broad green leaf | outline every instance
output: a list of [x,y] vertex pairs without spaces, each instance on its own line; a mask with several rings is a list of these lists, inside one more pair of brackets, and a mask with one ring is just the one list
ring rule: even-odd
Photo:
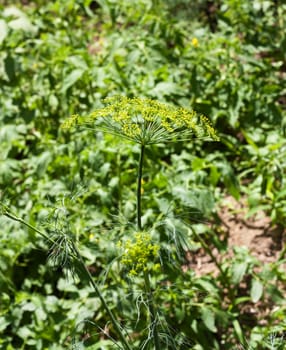
[[229,192],[234,198],[238,200],[240,197],[240,188],[238,180],[236,175],[234,171],[230,165],[226,163],[224,165],[222,162],[222,166],[221,170],[223,178],[224,183]]
[[3,15],[5,17],[9,17],[13,19],[8,22],[9,27],[16,30],[20,30],[30,32],[36,32],[36,28],[31,22],[29,19],[26,14],[16,7],[12,6],[5,9],[4,8]]
[[201,289],[201,288],[207,292],[211,293],[211,294],[215,293],[215,294],[217,293],[217,289],[215,285],[214,281],[209,281],[201,278],[197,280],[195,284]]
[[205,215],[209,215],[213,209],[214,207],[214,199],[212,193],[208,190],[204,188],[202,189],[192,189],[186,190],[185,185],[184,187],[179,185],[172,187],[172,194],[177,198],[181,200],[184,205],[195,208],[200,212],[204,214]]
[[174,93],[178,94],[181,92],[182,92],[179,86],[176,84],[172,82],[159,82],[150,92],[151,96],[153,96],[157,98],[160,97],[167,95],[173,94]]
[[171,205],[170,201],[165,198],[155,198],[156,201],[159,207],[160,212],[164,214],[166,214],[170,211],[171,207]]
[[24,326],[19,329],[18,328],[17,334],[20,338],[25,339],[29,337],[32,337],[34,334],[33,330],[32,332],[31,330],[28,326]]
[[27,311],[28,311],[32,312],[36,310],[37,306],[32,302],[28,302],[24,304],[22,308],[22,310]]
[[52,156],[50,151],[45,151],[47,152],[43,152],[40,157],[36,160],[36,172],[39,177],[40,177],[45,173],[48,166],[52,159]]
[[84,71],[88,69],[88,67],[86,61],[80,56],[69,56],[66,60],[66,62],[73,65],[78,69],[82,69]]
[[216,332],[217,330],[216,326],[215,325],[215,316],[214,312],[210,308],[206,307],[203,305],[201,309],[201,316],[204,323],[207,328],[212,332]]
[[193,171],[197,171],[203,169],[205,166],[205,159],[196,157],[192,160],[192,167]]
[[263,284],[257,279],[253,279],[252,282],[251,289],[250,293],[252,301],[255,303],[260,300],[261,296],[262,298],[263,290]]
[[237,297],[234,302],[234,305],[237,305],[245,303],[249,301],[250,301],[250,297],[248,296],[245,296],[241,297]]
[[3,183],[8,183],[15,177],[20,175],[20,163],[13,159],[7,159],[3,161],[0,160],[0,182]]
[[234,320],[233,323],[234,330],[237,337],[241,344],[245,344],[245,339],[243,331],[238,321],[239,320]]
[[5,39],[8,34],[8,28],[7,24],[4,20],[0,19],[0,46]]
[[11,322],[9,319],[3,316],[0,316],[0,330],[1,332],[4,331]]
[[232,283],[237,284],[239,284],[241,281],[246,272],[248,264],[246,263],[248,262],[235,262],[232,268],[232,274],[231,279]]
[[84,70],[82,69],[75,69],[69,74],[65,77],[62,85],[61,90],[63,93],[65,92],[81,78],[84,73]]

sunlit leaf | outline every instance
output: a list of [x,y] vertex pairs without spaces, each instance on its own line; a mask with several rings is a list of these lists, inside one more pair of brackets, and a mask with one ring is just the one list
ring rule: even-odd
[[261,298],[263,293],[263,284],[259,280],[254,278],[252,281],[250,294],[251,296],[251,298],[254,303],[258,302]]

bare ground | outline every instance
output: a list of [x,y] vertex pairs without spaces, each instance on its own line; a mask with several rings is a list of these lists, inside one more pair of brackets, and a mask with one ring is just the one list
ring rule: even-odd
[[[218,213],[218,217],[227,240],[227,252],[225,256],[231,256],[234,247],[244,247],[248,248],[252,256],[256,257],[261,263],[269,263],[277,261],[286,243],[286,230],[276,225],[272,225],[269,217],[262,211],[249,218],[247,215],[248,211],[247,202],[242,198],[239,202],[229,196],[224,199]],[[201,276],[207,273],[218,273],[217,269],[214,263],[208,254],[202,249],[198,252],[188,254],[188,267],[194,269],[197,275]],[[222,258],[215,247],[212,252],[219,260]]]

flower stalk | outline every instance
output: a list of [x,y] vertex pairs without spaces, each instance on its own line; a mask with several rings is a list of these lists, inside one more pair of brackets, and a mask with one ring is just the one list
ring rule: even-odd
[[143,164],[145,145],[143,144],[141,144],[139,160],[138,166],[137,181],[137,227],[138,231],[141,231],[142,229],[142,225],[141,218],[142,214],[141,209],[142,189],[142,178]]
[[[154,302],[154,299],[150,284],[149,271],[147,270],[143,270],[144,276],[145,287],[147,294],[148,300],[147,298],[147,303],[150,315],[151,325],[150,325],[154,341],[155,350],[160,350],[160,344],[158,332],[157,321],[157,314]],[[145,146],[142,142],[140,150],[140,154],[138,166],[137,183],[137,227],[139,231],[142,231],[142,225],[141,218],[142,214],[141,210],[142,188],[142,181],[143,165]]]
[[[153,335],[155,350],[160,350],[160,344],[158,332],[157,321],[157,313],[154,302],[154,299],[150,283],[149,272],[148,270],[143,270],[144,276],[145,287],[148,299],[147,298],[147,303],[150,315],[152,335]],[[142,231],[142,225],[141,218],[142,214],[141,210],[142,188],[142,181],[143,165],[145,146],[142,142],[141,146],[138,166],[137,181],[137,227],[138,231]]]

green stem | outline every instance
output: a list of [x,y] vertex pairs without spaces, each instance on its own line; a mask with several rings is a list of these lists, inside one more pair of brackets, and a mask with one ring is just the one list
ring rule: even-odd
[[81,255],[76,245],[74,244],[73,243],[73,247],[77,255],[78,259],[84,270],[91,284],[100,300],[112,323],[123,345],[126,350],[132,350],[128,343],[127,342],[122,330],[119,325],[112,312],[108,306],[96,283],[94,281],[90,272],[85,264]]
[[153,294],[151,288],[149,276],[148,272],[144,271],[144,274],[145,286],[148,297],[148,306],[150,313],[152,332],[153,330],[154,342],[155,350],[159,350],[161,349],[160,344],[157,326],[157,316],[156,307],[155,309]]
[[47,234],[39,230],[35,227],[24,220],[16,215],[10,212],[8,209],[4,208],[3,212],[1,213],[5,216],[13,220],[22,224],[31,229],[35,232],[39,234],[44,238],[50,242],[54,244],[55,242],[54,240],[50,238]]
[[122,189],[122,179],[121,162],[121,154],[120,149],[117,154],[116,163],[117,161],[117,168],[118,186],[118,211],[120,215],[122,212],[122,192],[121,187]]
[[[155,350],[161,350],[160,345],[158,332],[157,325],[157,314],[154,302],[153,294],[151,288],[149,276],[148,272],[144,272],[145,287],[148,297],[148,307],[150,314],[152,331],[153,331],[154,342]],[[138,167],[137,182],[137,229],[142,232],[142,224],[141,220],[142,212],[141,208],[142,186],[142,179],[143,165],[145,146],[144,144],[141,144],[141,147]]]
[[279,261],[283,260],[286,253],[286,244],[280,253],[277,261],[279,262]]
[[139,161],[138,167],[137,182],[137,228],[140,232],[142,230],[141,215],[142,215],[141,210],[141,197],[142,179],[142,172],[143,166],[144,152],[145,148],[144,144],[141,144],[140,156]]
[[[127,342],[122,330],[119,325],[112,312],[108,306],[96,283],[94,281],[90,272],[85,264],[83,259],[77,246],[73,243],[73,249],[76,254],[76,257],[83,269],[83,270],[87,276],[90,283],[94,289],[101,302],[111,321],[123,345],[125,350],[132,350]],[[55,243],[47,234],[39,230],[35,227],[30,224],[23,219],[14,214],[10,213],[8,209],[4,208],[2,211],[2,214],[7,217],[24,225],[39,234],[50,242]]]

